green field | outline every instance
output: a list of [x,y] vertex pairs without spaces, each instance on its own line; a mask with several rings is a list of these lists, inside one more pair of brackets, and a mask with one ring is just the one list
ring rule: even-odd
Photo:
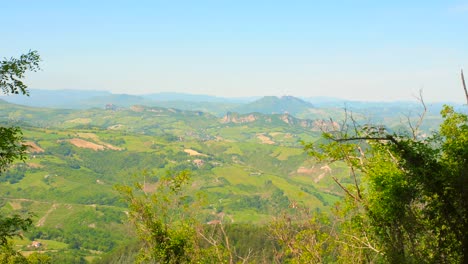
[[[114,188],[117,184],[147,183],[149,187],[169,172],[190,171],[192,179],[190,194],[194,196],[202,193],[207,200],[199,218],[209,221],[213,210],[224,212],[233,222],[240,223],[265,224],[282,210],[286,209],[293,203],[302,205],[314,210],[329,210],[343,195],[330,176],[335,176],[344,184],[350,184],[349,173],[345,166],[338,163],[329,167],[316,163],[307,156],[300,141],[312,142],[318,139],[321,132],[317,127],[303,125],[314,123],[289,117],[286,123],[284,116],[258,114],[253,121],[245,123],[228,122],[210,114],[153,107],[140,107],[113,111],[100,109],[82,110],[63,110],[26,107],[0,103],[1,112],[0,121],[6,124],[19,124],[23,129],[25,141],[33,145],[25,163],[17,163],[0,179],[0,213],[19,213],[34,212],[34,228],[25,235],[25,241],[15,240],[15,244],[26,252],[30,251],[27,246],[34,240],[43,242],[41,250],[53,254],[70,254],[90,261],[104,252],[108,252],[130,241],[133,235],[126,223],[126,205]],[[143,169],[150,172],[146,177],[141,176]]]

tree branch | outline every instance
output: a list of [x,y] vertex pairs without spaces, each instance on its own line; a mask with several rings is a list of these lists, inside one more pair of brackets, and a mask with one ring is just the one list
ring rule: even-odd
[[461,74],[462,84],[465,92],[467,103],[468,105],[468,91],[466,87],[465,79],[464,77],[463,70],[461,70]]
[[399,142],[393,137],[394,136],[388,135],[384,137],[367,137],[369,136],[359,137],[341,138],[337,139],[333,138],[330,139],[336,142],[344,142],[360,140],[364,140],[383,141],[390,141],[395,144],[399,146]]
[[332,178],[346,193],[347,194],[351,197],[356,201],[360,200],[355,196],[346,188],[340,183],[339,182],[337,178],[333,176]]
[[412,130],[413,138],[414,139],[416,140],[419,129],[422,124],[422,123],[427,112],[427,108],[422,95],[422,90],[419,90],[419,94],[416,98],[421,104],[423,107],[423,111],[419,116],[419,117],[418,121],[414,127],[413,126],[408,115],[408,124],[411,130]]

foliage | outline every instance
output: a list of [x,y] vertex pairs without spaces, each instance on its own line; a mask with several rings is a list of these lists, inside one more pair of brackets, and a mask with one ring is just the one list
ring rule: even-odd
[[[27,87],[22,80],[24,77],[26,71],[35,71],[39,70],[39,65],[40,57],[36,51],[30,51],[29,53],[21,55],[19,59],[14,58],[6,59],[0,61],[0,87],[4,95],[13,94],[22,94],[29,95]],[[22,138],[22,133],[20,127],[6,127],[0,126],[0,173],[5,171],[12,162],[17,159],[24,160],[25,156],[26,146],[21,144]]]
[[18,182],[22,179],[24,178],[26,170],[27,170],[26,166],[23,165],[25,164],[19,164],[9,170],[8,170],[4,173],[3,177],[0,178],[0,182],[4,182],[8,181],[10,184],[14,184]]
[[45,254],[42,254],[35,252],[26,257],[17,251],[13,249],[13,245],[11,243],[7,243],[0,246],[0,263],[9,264],[49,264],[53,263],[51,257]]
[[331,231],[327,229],[327,225],[321,222],[316,219],[302,208],[297,208],[297,210],[287,212],[285,211],[276,218],[269,226],[271,235],[274,241],[280,245],[275,255],[275,261],[278,263],[324,263],[324,256],[328,256],[330,261],[332,255],[330,251],[330,247],[327,245]]
[[33,253],[27,257],[28,263],[31,264],[49,264],[53,263],[51,257],[45,254],[35,252]]
[[[444,119],[439,132],[427,137],[413,133],[413,136],[390,134],[383,127],[373,126],[358,127],[354,122],[352,133],[325,133],[328,142],[308,145],[307,147],[315,157],[331,162],[339,160],[345,161],[350,167],[354,185],[346,186],[340,184],[347,194],[351,207],[343,216],[355,215],[352,218],[355,223],[353,230],[356,240],[362,242],[360,246],[383,255],[384,259],[391,263],[461,263],[466,258],[468,243],[468,193],[466,189],[468,178],[468,116],[456,112],[450,107],[445,107],[441,114]],[[361,182],[358,175],[362,175]]]
[[83,255],[76,251],[72,251],[68,250],[69,251],[60,251],[51,255],[51,259],[50,263],[71,263],[82,264],[86,264],[87,262],[83,256]]
[[135,263],[138,253],[141,248],[141,243],[138,241],[132,241],[129,243],[127,243],[121,246],[106,254],[100,256],[100,257],[93,261],[94,264],[105,264],[109,263],[116,264],[120,264]]
[[28,262],[26,258],[21,254],[13,249],[13,245],[10,243],[6,243],[1,245],[0,250],[0,263],[17,264],[15,263],[22,264],[27,264]]
[[[265,224],[282,209],[286,209],[294,202],[328,213],[331,205],[342,197],[343,193],[332,181],[330,175],[337,176],[342,184],[353,183],[353,179],[341,179],[347,172],[342,164],[331,166],[332,173],[320,178],[322,171],[319,165],[311,163],[298,143],[298,139],[311,140],[320,132],[311,131],[311,127],[302,127],[298,122],[286,123],[276,115],[261,115],[257,121],[250,123],[221,123],[219,118],[157,108],[142,108],[142,113],[123,108],[116,111],[110,111],[97,108],[82,111],[33,108],[0,102],[0,119],[21,119],[25,140],[32,141],[45,151],[33,153],[27,164],[22,164],[27,171],[16,170],[16,164],[2,179],[10,181],[1,183],[0,193],[7,199],[1,200],[5,213],[34,210],[43,221],[43,226],[33,228],[34,237],[52,239],[63,244],[68,243],[64,248],[80,252],[85,256],[100,254],[90,250],[109,251],[126,242],[131,237],[123,225],[126,207],[112,187],[116,183],[129,182],[132,173],[143,168],[153,169],[157,172],[145,178],[148,183],[155,184],[166,170],[191,169],[193,177],[193,190],[204,190],[208,205],[199,209],[203,223],[219,218],[219,213],[225,213],[225,230],[235,255],[248,255],[250,249],[254,252],[262,252],[256,236],[245,240],[253,244],[237,242],[242,241],[239,230],[232,239],[230,219],[236,224]],[[98,151],[78,147],[71,143],[73,138],[79,138],[101,145],[109,144],[121,146],[121,150],[107,149]],[[219,247],[227,247],[219,226],[215,224],[213,237]],[[258,137],[259,133],[271,139],[275,144],[264,144]],[[185,149],[195,150],[203,155],[190,156]],[[203,160],[204,166],[194,166],[196,159]],[[203,226],[194,233],[206,231],[204,224],[196,223]],[[273,188],[266,188],[264,182],[275,184]],[[87,122],[88,129],[76,129]],[[112,213],[101,211],[102,207],[110,209]],[[202,249],[207,249],[208,245],[204,243]],[[33,205],[25,205],[27,200]],[[261,242],[266,239],[258,238]]]
[[135,225],[137,234],[143,244],[140,254],[136,261],[140,262],[155,261],[158,263],[180,263],[189,261],[193,252],[194,244],[194,229],[190,226],[190,222],[182,221],[178,221],[179,214],[185,214],[187,210],[188,206],[184,201],[186,197],[182,189],[189,179],[187,171],[173,176],[169,175],[158,182],[158,187],[154,193],[146,193],[144,185],[137,183],[134,188],[127,186],[121,186],[117,187],[125,199],[129,204],[129,215],[131,222]]
[[[229,237],[228,232],[235,234],[240,232],[233,227],[227,228],[224,222],[224,213],[218,213],[216,219],[207,224],[201,224],[196,218],[196,210],[201,208],[197,205],[202,196],[195,200],[189,196],[186,188],[189,180],[189,173],[185,171],[174,175],[169,174],[159,180],[155,189],[151,192],[146,189],[144,184],[136,184],[134,188],[127,186],[118,186],[117,188],[129,204],[129,219],[135,225],[138,238],[142,244],[139,256],[135,259],[138,263],[152,262],[157,263],[235,263],[239,261],[247,262],[251,255],[251,250],[236,248]],[[129,257],[122,254],[123,259]],[[240,253],[247,254],[241,257]]]
[[[28,95],[27,87],[22,80],[26,71],[38,71],[40,58],[36,51],[30,51],[29,53],[21,55],[19,59],[13,58],[0,61],[0,84],[3,94],[18,94],[20,93]],[[20,128],[16,127],[6,127],[0,126],[0,173],[4,172],[13,161],[17,159],[24,160],[25,156],[26,146],[21,143],[22,139],[22,133]],[[14,215],[10,217],[0,216],[0,246],[6,247],[8,243],[7,239],[16,236],[21,236],[22,231],[28,229],[32,223],[31,216],[23,218],[18,215]]]
[[316,212],[304,207],[298,206],[282,212],[269,224],[269,228],[271,239],[277,243],[275,255],[275,263],[380,263],[381,259],[381,255],[374,245],[369,241],[367,236],[357,232],[362,224],[360,212],[355,210],[354,205],[350,206],[347,204],[337,205],[331,213]]
[[36,71],[40,69],[39,65],[40,57],[37,51],[30,51],[27,53],[21,55],[19,59],[13,57],[9,59],[4,58],[0,63],[0,87],[4,94],[20,94],[29,95],[26,84],[23,83],[22,79],[24,78],[27,71]]
[[22,133],[20,127],[6,127],[0,126],[0,173],[6,171],[8,167],[13,161],[18,160],[26,160],[25,152],[28,147],[21,143],[23,139]]
[[[26,84],[23,83],[22,79],[24,78],[27,71],[35,71],[39,70],[39,64],[40,58],[37,51],[30,51],[26,54],[21,55],[19,59],[16,58],[4,59],[0,62],[0,88],[5,95],[12,94],[20,94],[29,95]],[[26,146],[21,144],[22,138],[21,128],[17,127],[6,127],[0,126],[0,173],[4,172],[13,161],[17,159],[24,160],[25,156]]]
[[10,217],[6,217],[0,216],[0,245],[6,245],[8,241],[7,239],[12,237],[17,236],[21,237],[22,232],[25,231],[31,226],[32,222],[32,215],[27,216],[29,217],[24,218],[18,215],[14,215]]

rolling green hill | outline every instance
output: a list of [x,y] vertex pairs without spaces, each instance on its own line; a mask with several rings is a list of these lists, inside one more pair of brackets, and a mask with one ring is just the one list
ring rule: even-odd
[[[301,140],[312,141],[321,134],[312,120],[301,120],[288,115],[268,115],[258,114],[253,122],[242,123],[197,111],[186,111],[170,108],[135,106],[129,108],[74,110],[35,108],[0,102],[1,123],[22,125],[25,140],[30,147],[30,158],[24,163],[17,163],[1,178],[0,189],[1,212],[34,212],[36,216],[33,230],[25,236],[30,240],[44,240],[45,250],[56,250],[61,254],[73,254],[90,259],[111,250],[128,241],[129,231],[125,224],[125,205],[113,187],[117,184],[131,184],[135,182],[144,182],[150,192],[156,182],[169,171],[190,170],[192,177],[190,195],[201,193],[206,197],[206,203],[200,215],[202,221],[212,221],[212,212],[223,212],[237,223],[266,223],[281,210],[289,207],[292,202],[301,204],[317,210],[326,210],[342,196],[341,192],[332,182],[330,174],[345,175],[343,167],[338,166],[331,168],[312,163],[302,149]],[[19,243],[24,251],[28,251],[27,241]],[[143,178],[142,170],[151,171],[150,175]],[[249,116],[238,115],[239,119]]]
[[[192,180],[189,193],[193,198],[202,193],[206,200],[199,215],[201,221],[213,221],[213,212],[224,213],[235,223],[263,224],[269,221],[282,210],[293,204],[303,205],[314,210],[329,210],[343,195],[330,176],[335,176],[344,184],[351,184],[347,169],[340,163],[330,166],[315,163],[306,156],[300,141],[310,142],[319,139],[327,112],[322,109],[311,108],[321,119],[297,118],[287,113],[269,114],[255,113],[241,114],[229,112],[222,117],[199,111],[191,111],[151,106],[133,105],[127,108],[115,107],[70,110],[27,107],[0,101],[0,122],[4,125],[20,125],[23,129],[25,141],[29,146],[29,159],[24,163],[17,163],[0,178],[0,211],[4,213],[19,212],[34,212],[36,216],[33,230],[26,235],[27,241],[17,241],[18,247],[25,251],[31,251],[26,245],[33,240],[45,241],[43,249],[50,253],[91,260],[104,252],[108,252],[131,240],[132,235],[126,224],[126,207],[115,190],[114,185],[141,182],[149,193],[157,181],[169,171],[176,172],[187,170],[191,172]],[[294,98],[281,98],[296,105],[298,110],[309,105]]]

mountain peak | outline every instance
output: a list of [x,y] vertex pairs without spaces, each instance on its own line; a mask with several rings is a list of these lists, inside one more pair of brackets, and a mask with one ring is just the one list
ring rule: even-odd
[[304,112],[311,108],[315,108],[312,104],[305,101],[296,97],[290,96],[283,96],[279,97],[275,96],[265,96],[251,103],[244,105],[236,111],[242,113],[246,113],[257,112],[267,114],[279,114],[288,113],[294,115]]

